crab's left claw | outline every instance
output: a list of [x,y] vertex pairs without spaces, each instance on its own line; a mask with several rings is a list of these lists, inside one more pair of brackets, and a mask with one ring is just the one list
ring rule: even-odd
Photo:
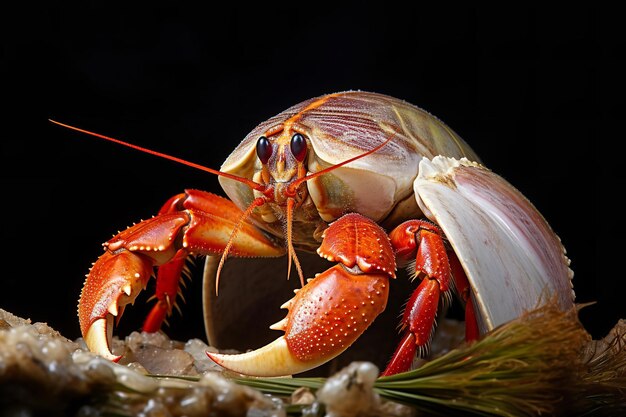
[[133,303],[138,294],[144,288],[152,273],[152,260],[144,255],[125,251],[117,254],[105,252],[94,265],[89,274],[81,295],[78,312],[82,332],[86,343],[90,350],[110,360],[116,361],[121,358],[112,354],[110,343],[112,334],[114,317],[120,319],[126,304]]
[[361,335],[385,308],[389,290],[389,277],[395,277],[395,255],[385,231],[370,220],[358,214],[349,214],[337,220],[324,232],[324,240],[317,252],[326,259],[340,263],[313,278],[281,307],[289,310],[288,316],[270,328],[284,330],[285,334],[266,346],[251,352],[235,355],[207,353],[210,358],[223,367],[242,374],[257,376],[280,376],[300,373],[318,366],[341,354]]
[[114,320],[119,320],[126,305],[133,303],[138,295],[145,287],[153,273],[154,267],[158,267],[155,297],[157,301],[143,326],[144,331],[156,332],[175,305],[185,261],[188,256],[215,254],[229,252],[238,256],[279,256],[284,252],[282,247],[246,221],[245,213],[241,211],[230,201],[212,194],[195,190],[186,190],[167,201],[157,216],[142,221],[119,233],[104,244],[105,252],[95,263],[88,274],[79,300],[78,313],[82,334],[89,349],[111,360],[120,359],[111,352],[112,331]]

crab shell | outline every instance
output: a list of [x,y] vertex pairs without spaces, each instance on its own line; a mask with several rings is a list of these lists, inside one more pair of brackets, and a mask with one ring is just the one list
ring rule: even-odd
[[[250,178],[262,168],[255,152],[256,140],[281,125],[287,131],[294,126],[306,135],[309,148],[308,171],[315,172],[344,161],[373,148],[393,136],[391,142],[377,152],[307,182],[309,197],[294,218],[294,245],[300,250],[313,251],[319,246],[319,229],[348,212],[357,212],[370,218],[389,230],[406,219],[427,217],[441,227],[462,264],[470,282],[480,330],[484,333],[555,296],[558,303],[565,309],[573,305],[572,272],[559,239],[542,216],[525,197],[505,180],[480,164],[479,158],[467,144],[445,124],[427,112],[408,103],[385,95],[362,92],[344,92],[311,99],[296,105],[262,123],[249,133],[223,164],[221,171]],[[224,300],[225,287],[216,300],[213,289],[214,261],[209,261],[205,270],[205,323],[210,343],[224,347],[233,320],[225,315],[246,316],[252,324],[262,322],[264,311],[285,302],[285,292],[273,298],[271,281],[283,281],[279,271],[273,277],[250,272],[242,278],[246,285],[256,290],[244,295],[240,289],[232,302]],[[243,209],[254,199],[253,191],[242,184],[220,176],[220,182],[229,198]],[[281,219],[269,223],[257,214],[251,218],[256,225],[278,238],[284,235]],[[231,310],[248,306],[242,314]],[[238,323],[237,327],[250,328],[244,323]],[[395,310],[388,316],[397,317]],[[249,303],[240,300],[251,297]]]
[[[409,218],[422,217],[413,194],[413,183],[418,173],[420,160],[441,155],[457,158],[465,157],[473,161],[481,161],[469,145],[441,121],[425,111],[407,102],[381,94],[361,92],[344,92],[311,99],[291,107],[254,128],[234,150],[222,165],[221,171],[252,179],[262,166],[255,152],[256,140],[279,126],[284,126],[284,130],[299,129],[308,139],[308,172],[316,172],[361,154],[379,145],[392,136],[392,141],[374,154],[357,160],[320,177],[307,181],[307,187],[310,198],[299,210],[294,221],[294,244],[300,249],[315,251],[320,243],[315,230],[349,212],[357,212],[387,227],[392,227]],[[247,185],[220,176],[219,181],[229,198],[238,206],[245,209],[255,196]],[[285,235],[280,219],[270,224],[258,216],[252,218],[258,226],[281,238]]]
[[420,163],[420,174],[414,184],[415,194],[422,209],[429,219],[439,224],[461,262],[472,288],[473,300],[479,326],[482,333],[513,319],[545,302],[556,302],[564,310],[573,307],[574,294],[571,282],[573,273],[560,240],[540,213],[521,193],[501,177],[478,164],[465,159],[458,160],[439,156],[430,161],[425,159]]

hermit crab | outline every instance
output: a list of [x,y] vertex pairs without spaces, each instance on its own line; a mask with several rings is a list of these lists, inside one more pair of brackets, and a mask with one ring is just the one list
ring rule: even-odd
[[[119,320],[126,305],[132,303],[156,271],[156,302],[144,325],[144,331],[157,331],[175,305],[185,261],[190,257],[209,255],[221,259],[216,269],[217,278],[227,257],[279,257],[286,254],[289,267],[294,264],[303,287],[281,307],[288,310],[286,317],[270,328],[285,331],[276,340],[256,350],[234,355],[208,353],[212,360],[237,373],[260,376],[290,375],[317,367],[345,351],[385,309],[397,268],[407,267],[416,281],[400,319],[400,337],[383,376],[408,370],[415,356],[426,352],[434,330],[437,312],[455,295],[465,306],[466,339],[473,339],[535,307],[542,298],[550,298],[565,310],[573,306],[572,273],[561,242],[535,207],[508,182],[484,166],[469,145],[440,120],[412,104],[386,95],[352,90],[314,98],[295,105],[255,127],[217,170],[199,167],[217,175],[228,199],[199,190],[187,190],[170,198],[156,215],[123,231],[104,244],[105,251],[89,271],[79,301],[80,327],[89,349],[115,361],[119,359],[110,350],[114,318]],[[305,281],[296,251],[315,252],[335,265]],[[197,165],[164,155],[188,165]]]

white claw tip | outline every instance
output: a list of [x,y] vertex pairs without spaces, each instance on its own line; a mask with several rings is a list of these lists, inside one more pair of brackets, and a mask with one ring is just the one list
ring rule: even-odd
[[295,301],[295,299],[293,298],[291,298],[282,305],[279,307],[282,309],[290,309],[294,303]]
[[128,296],[132,295],[131,294],[131,290],[132,288],[130,284],[127,284],[122,287],[122,291]]
[[89,328],[84,338],[89,350],[104,357],[106,359],[116,362],[122,357],[120,356],[113,355],[110,349],[110,343],[113,323],[112,316],[109,315],[105,318],[95,320]]
[[288,321],[288,320],[285,316],[285,318],[275,323],[269,327],[270,329],[275,330],[280,330],[284,331],[286,328]]
[[266,346],[250,352],[234,355],[206,352],[208,357],[221,366],[235,372],[246,375],[264,377],[270,377],[285,376],[303,372],[316,367],[333,358],[331,357],[305,362],[297,359],[291,352],[288,347],[285,337],[281,336]]
[[107,310],[111,315],[116,316],[118,315],[118,309],[117,302],[114,302],[110,304]]

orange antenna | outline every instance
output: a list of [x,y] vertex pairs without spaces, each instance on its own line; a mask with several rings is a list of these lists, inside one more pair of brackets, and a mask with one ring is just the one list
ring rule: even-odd
[[296,267],[300,280],[302,286],[304,286],[304,278],[300,263],[298,259],[293,246],[292,237],[292,232],[293,212],[295,201],[293,198],[288,198],[287,203],[287,232],[286,230],[287,237],[288,259],[288,273],[287,278],[288,280],[291,272],[291,268],[292,260]]
[[266,187],[246,178],[226,173],[213,169],[173,156],[146,148],[139,146],[110,137],[69,125],[51,119],[47,119],[51,122],[57,125],[76,131],[102,139],[121,145],[146,153],[166,159],[210,173],[228,178],[248,185],[250,188],[261,191],[265,191]]
[[216,291],[216,295],[218,294],[219,282],[221,271],[231,249],[234,243],[234,239],[241,229],[244,224],[245,220],[249,217],[255,208],[260,206],[266,203],[266,197],[259,197],[254,200],[251,203],[245,211],[243,212],[232,231],[228,241],[221,256],[219,264],[216,273],[216,285],[215,289]]
[[288,268],[288,279],[290,275],[292,260],[295,265],[299,275],[302,287],[304,283],[303,273],[293,245],[292,231],[293,213],[295,202],[294,197],[300,184],[306,181],[325,174],[333,170],[378,151],[393,139],[396,133],[393,133],[381,144],[370,150],[364,153],[322,170],[295,180],[289,185],[285,193],[288,198],[287,200],[286,219],[286,228],[288,256],[289,261]]

